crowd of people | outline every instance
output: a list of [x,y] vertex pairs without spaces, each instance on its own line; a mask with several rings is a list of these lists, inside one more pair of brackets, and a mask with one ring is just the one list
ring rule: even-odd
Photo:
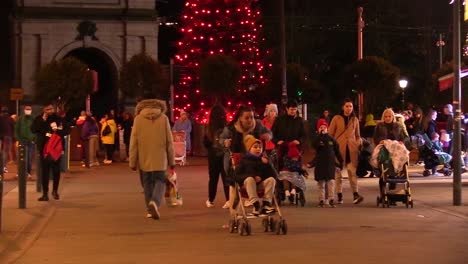
[[[403,111],[396,113],[390,108],[384,110],[379,121],[370,112],[362,125],[355,114],[352,100],[345,99],[338,114],[333,115],[326,108],[316,123],[315,130],[308,132],[298,109],[298,103],[294,100],[289,100],[282,110],[274,102],[266,105],[263,118],[259,119],[251,106],[240,106],[232,120],[228,122],[225,108],[219,104],[214,105],[210,111],[206,132],[203,136],[203,144],[208,154],[208,192],[207,207],[214,207],[219,179],[221,178],[224,194],[224,208],[230,208],[233,204],[232,197],[236,195],[234,185],[245,186],[249,197],[247,205],[253,205],[253,215],[273,211],[271,197],[277,194],[279,199],[295,203],[293,198],[301,189],[293,181],[281,176],[283,171],[296,172],[303,177],[309,177],[306,168],[315,168],[314,178],[318,187],[318,207],[335,207],[345,201],[342,179],[343,173],[347,174],[352,195],[351,202],[359,205],[365,198],[359,193],[357,171],[363,140],[374,147],[387,140],[398,141],[409,149],[415,148],[411,139],[419,135],[425,135],[441,158],[447,163],[452,159],[453,108],[449,103],[444,107],[441,116],[433,109],[428,109],[426,116],[419,107],[411,105]],[[139,102],[135,109],[135,119],[130,112],[124,112],[115,117],[112,110],[98,121],[91,113],[83,112],[72,122],[67,121],[63,112],[55,112],[52,104],[45,104],[40,114],[33,116],[31,105],[25,105],[22,114],[15,120],[5,107],[1,108],[0,129],[4,164],[15,161],[15,142],[27,149],[26,168],[27,177],[31,179],[32,162],[35,148],[39,153],[42,172],[42,195],[38,201],[49,201],[49,175],[53,178],[52,198],[59,200],[60,166],[61,155],[56,159],[50,145],[52,141],[64,144],[63,137],[70,133],[71,126],[76,126],[80,130],[81,156],[83,167],[99,166],[98,154],[100,149],[104,150],[103,164],[112,164],[116,148],[120,143],[120,136],[125,146],[123,161],[128,161],[131,169],[140,171],[140,179],[144,191],[148,217],[158,219],[164,186],[164,178],[174,173],[173,132],[182,131],[186,133],[186,154],[192,153],[192,122],[188,113],[181,111],[179,117],[172,126],[166,113],[166,103],[149,96]],[[316,154],[313,160],[308,162],[302,160],[302,155],[307,139],[311,139],[310,144]],[[239,164],[233,165],[232,153],[242,154]],[[257,195],[257,188],[263,189],[265,193],[262,205]],[[430,173],[437,175],[435,166]],[[156,145],[161,148],[147,148]]]

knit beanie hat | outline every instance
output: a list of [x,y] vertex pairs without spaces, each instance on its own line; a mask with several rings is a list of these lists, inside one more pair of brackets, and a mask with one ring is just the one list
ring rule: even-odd
[[268,112],[275,111],[277,113],[278,113],[278,109],[277,105],[272,103],[273,104],[270,104],[266,105],[264,116],[266,116],[270,113]]
[[319,131],[321,126],[323,125],[327,127],[328,129],[328,124],[326,120],[324,119],[319,119],[317,123],[317,131]]
[[296,144],[292,142],[291,141],[288,145],[288,152],[287,154],[289,158],[295,158],[300,157],[300,153],[299,149],[298,149]]
[[253,136],[251,135],[246,135],[244,138],[244,144],[246,151],[250,151],[251,147],[256,143],[260,143],[261,145],[261,141]]

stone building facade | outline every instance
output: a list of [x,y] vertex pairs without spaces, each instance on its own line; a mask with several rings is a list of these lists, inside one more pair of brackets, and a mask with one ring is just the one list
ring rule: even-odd
[[[44,64],[69,56],[74,56],[88,64],[98,72],[100,81],[103,88],[95,99],[118,100],[119,96],[117,85],[118,75],[122,64],[137,53],[145,52],[157,60],[158,36],[158,25],[154,0],[15,0],[11,22],[13,45],[13,70],[14,86],[24,88],[25,101],[32,101],[34,97],[34,84],[32,78],[35,72]],[[111,106],[113,102],[108,102]]]

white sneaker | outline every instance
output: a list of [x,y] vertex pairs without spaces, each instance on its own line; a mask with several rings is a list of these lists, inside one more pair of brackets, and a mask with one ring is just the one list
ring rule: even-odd
[[112,160],[104,160],[104,164],[111,164],[112,162]]
[[285,196],[288,197],[291,195],[290,191],[288,190],[285,191]]
[[206,206],[207,208],[211,208],[214,207],[214,203],[209,201],[208,199],[206,202]]
[[148,212],[146,215],[147,218],[152,218],[152,214]]
[[294,189],[292,189],[290,193],[291,195],[295,195],[296,194],[296,190]]
[[151,214],[152,218],[156,220],[160,218],[160,216],[157,205],[156,204],[154,201],[150,201],[149,204],[149,213]]
[[232,206],[231,205],[229,201],[225,201],[227,202],[221,207],[224,209],[228,209]]

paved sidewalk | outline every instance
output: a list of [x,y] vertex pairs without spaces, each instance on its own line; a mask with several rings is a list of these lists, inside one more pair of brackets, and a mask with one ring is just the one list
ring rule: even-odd
[[237,234],[229,234],[224,227],[229,218],[226,210],[220,208],[224,202],[221,187],[214,208],[205,208],[208,178],[205,158],[189,157],[189,166],[177,168],[184,204],[181,208],[161,207],[161,221],[146,219],[142,193],[137,174],[129,170],[127,164],[120,163],[88,169],[75,165],[64,176],[61,188],[61,200],[42,203],[36,202],[35,182],[28,182],[27,209],[17,209],[18,192],[14,189],[4,196],[2,232],[0,236],[0,263],[55,263],[136,263],[145,262],[183,263],[187,262],[204,263],[238,263],[252,260],[273,263],[295,262],[340,263],[464,263],[468,255],[468,243],[466,239],[468,232],[468,178],[464,177],[463,206],[452,206],[451,177],[423,177],[418,174],[418,168],[411,168],[413,196],[415,200],[415,208],[409,210],[400,205],[394,208],[377,208],[374,203],[378,191],[376,178],[359,178],[360,191],[366,197],[362,205],[350,205],[351,194],[346,180],[345,204],[336,208],[316,208],[316,189],[314,180],[307,180],[308,188],[306,194],[307,202],[304,208],[289,206],[282,207],[289,226],[289,234],[283,237],[262,232],[259,221],[252,221],[253,235],[249,237],[242,237]]

